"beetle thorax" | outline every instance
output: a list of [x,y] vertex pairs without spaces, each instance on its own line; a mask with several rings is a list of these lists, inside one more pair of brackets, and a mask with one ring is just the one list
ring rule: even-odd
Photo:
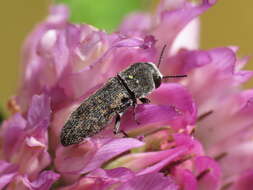
[[119,73],[120,77],[124,80],[128,88],[134,93],[136,98],[142,97],[145,96],[151,92],[156,88],[160,86],[162,76],[155,64],[151,63],[135,63],[123,71]]

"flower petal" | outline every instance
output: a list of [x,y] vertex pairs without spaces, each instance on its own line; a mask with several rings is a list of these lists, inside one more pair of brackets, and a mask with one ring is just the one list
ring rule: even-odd
[[[220,104],[218,108],[214,110],[212,114],[202,122],[200,122],[200,125],[205,127],[196,130],[196,134],[199,139],[204,143],[205,147],[209,149],[210,152],[216,152],[215,147],[218,149],[228,150],[230,146],[231,148],[243,142],[249,141],[252,137],[247,134],[250,134],[251,126],[253,122],[252,116],[253,106],[252,102],[253,96],[253,90],[246,90],[239,93],[230,96]],[[205,138],[208,136],[208,139]],[[215,131],[215,135],[213,134]],[[212,129],[213,131],[209,130]]]
[[186,169],[184,169],[177,167],[173,173],[175,176],[175,178],[177,182],[183,190],[195,190],[199,189],[197,187],[197,181],[195,177],[192,172]]
[[200,27],[200,20],[197,18],[195,18],[186,25],[179,33],[175,40],[174,40],[170,51],[172,55],[182,48],[188,49],[189,50],[193,50],[198,48],[199,47]]
[[195,104],[191,96],[186,89],[182,86],[178,84],[174,83],[165,83],[167,84],[162,84],[161,87],[156,90],[150,94],[150,98],[153,104],[154,103],[155,103],[159,105],[164,105],[162,104],[173,106],[180,113],[181,117],[175,121],[176,122],[172,125],[177,128],[184,127],[187,125],[192,124],[195,122],[196,116],[196,112],[197,112]]
[[211,57],[207,51],[199,50],[192,50],[190,51],[185,49],[181,49],[177,54],[169,57],[167,59],[164,63],[160,65],[160,69],[163,73],[163,75],[168,76],[166,75],[184,74],[188,74],[187,79],[186,77],[187,81],[191,75],[189,75],[194,69],[198,69],[198,68],[210,63],[212,61]]
[[23,183],[28,189],[33,190],[47,190],[51,189],[52,184],[59,179],[60,175],[52,171],[43,171],[36,180],[35,180],[31,182],[27,177],[28,176],[22,178]]
[[139,172],[138,175],[141,175],[154,172],[158,172],[164,167],[170,163],[172,161],[179,158],[181,156],[186,154],[187,150],[184,146],[178,147],[170,150],[171,154],[167,156],[168,157],[164,159],[157,163],[152,166],[146,168]]
[[[22,107],[22,111],[26,112],[29,104],[33,95],[42,93],[45,88],[53,86],[63,68],[66,64],[68,53],[66,49],[66,44],[63,44],[63,40],[59,41],[57,39],[60,35],[62,39],[62,33],[65,33],[60,29],[67,25],[68,11],[67,7],[62,5],[52,7],[49,17],[35,29],[27,39],[24,45],[23,52],[23,64],[24,72],[22,78],[22,85],[20,89],[19,94],[17,97],[17,102]],[[52,54],[59,52],[54,51],[59,44],[57,43],[61,43],[61,56],[58,56],[57,59],[61,58],[60,66],[59,63],[57,68]],[[44,51],[41,50],[44,48]]]
[[4,189],[4,187],[12,181],[18,173],[17,170],[18,170],[18,166],[4,161],[0,160],[0,189]]
[[197,155],[204,155],[204,151],[201,143],[193,137],[191,135],[187,134],[179,133],[175,133],[177,134],[173,134],[174,141],[173,143],[177,146],[183,146],[187,147],[190,154]]
[[127,155],[121,157],[113,161],[106,166],[106,168],[108,168],[125,167],[138,172],[141,174],[144,174],[149,173],[153,171],[157,171],[162,168],[165,164],[167,164],[173,160],[184,154],[186,152],[186,148],[184,147],[177,147],[177,148],[165,150],[163,151],[150,152],[138,153],[134,153]]
[[[156,128],[160,128],[161,126],[166,125],[174,124],[181,115],[181,113],[176,110],[173,106],[161,105],[156,105],[151,104],[147,105],[140,105],[136,108],[135,113],[136,111],[135,118],[133,118],[134,114],[133,115],[133,110],[130,110],[126,113],[123,116],[121,124],[121,128],[125,130],[125,129],[128,130],[136,128],[141,130],[141,128],[146,126],[150,126],[150,130],[152,130]],[[136,119],[139,123],[137,125]]]
[[198,184],[198,189],[203,190],[214,190],[219,189],[221,181],[221,171],[219,166],[217,162],[206,156],[200,156],[195,159],[195,172],[197,176]]
[[50,98],[46,95],[33,95],[32,102],[27,115],[28,121],[24,120],[19,114],[14,115],[12,119],[8,122],[6,122],[6,131],[5,138],[9,137],[9,139],[5,141],[4,148],[6,152],[7,159],[16,164],[20,165],[19,172],[26,173],[30,177],[34,177],[44,168],[50,163],[50,157],[47,151],[48,142],[48,138],[47,129],[49,125],[51,112],[50,105]]
[[[186,126],[194,123],[196,118],[196,107],[194,102],[190,95],[184,87],[178,84],[174,83],[168,83],[166,84],[162,84],[160,88],[157,89],[149,95],[151,102],[158,105],[148,104],[150,105],[139,105],[135,111],[136,112],[135,117],[136,117],[134,120],[133,113],[133,109],[129,110],[122,118],[121,127],[124,129],[128,130],[136,128],[138,130],[144,131],[148,132],[147,127],[149,126],[150,130],[155,127],[162,127],[162,125],[169,125],[177,130],[181,128],[186,128]],[[136,123],[136,119],[140,123],[138,124]]]
[[86,166],[92,158],[100,146],[98,145],[100,144],[93,141],[88,140],[88,141],[83,143],[79,145],[75,145],[67,147],[62,147],[64,146],[59,147],[56,151],[56,157],[54,161],[54,163],[58,171],[64,174],[67,173],[76,174]]
[[190,21],[198,16],[204,12],[209,8],[216,2],[213,1],[203,0],[201,4],[199,5],[195,5],[192,3],[181,1],[174,9],[170,10],[159,10],[160,12],[160,22],[157,27],[153,32],[152,34],[155,36],[159,36],[158,47],[162,47],[164,44],[168,44],[169,48],[171,46],[173,41],[178,34]]
[[73,190],[71,189],[80,190],[87,190],[91,189],[104,190],[110,189],[110,187],[112,187],[122,182],[126,182],[136,176],[135,175],[132,171],[126,168],[117,168],[110,170],[105,170],[100,168],[95,170],[83,177],[73,184],[60,189],[63,190]]
[[145,13],[137,12],[139,13],[133,13],[129,15],[125,18],[120,26],[119,31],[124,34],[135,36],[143,36],[143,34],[151,28],[151,22],[152,24],[151,17],[149,14]]
[[87,177],[91,177],[96,178],[94,177],[101,178],[102,178],[107,181],[112,183],[119,182],[123,182],[127,181],[135,176],[135,175],[132,171],[128,169],[123,167],[118,167],[120,168],[116,168],[109,170],[105,170],[100,168],[93,171],[87,175]]
[[[237,61],[236,55],[233,49],[223,47],[225,48],[218,48],[200,52],[203,56],[205,64],[191,72],[188,77],[186,81],[182,81],[187,87],[193,96],[196,102],[199,107],[199,115],[203,114],[209,111],[214,109],[214,107],[218,106],[223,99],[231,94],[238,91],[238,85],[247,80],[252,76],[252,72],[248,71],[237,71],[236,65]],[[183,61],[178,65],[182,64],[184,65]],[[189,52],[187,53],[191,54],[194,52]]]
[[179,189],[177,185],[175,183],[170,177],[166,177],[164,176],[160,173],[151,173],[149,174],[141,175],[131,179],[128,182],[124,183],[117,188],[117,190],[154,190],[152,189],[159,190],[175,190]]
[[253,186],[253,170],[248,170],[244,172],[240,175],[240,176],[232,186],[231,190],[248,190],[252,188]]
[[21,142],[22,144],[23,139],[25,135],[25,132],[24,132],[27,122],[18,112],[17,114],[13,115],[10,119],[4,122],[2,126],[1,126],[4,131],[2,133],[3,145],[3,149],[4,153],[3,155],[5,159],[10,160],[11,157],[13,153],[15,153],[19,148]]
[[121,139],[117,139],[113,140],[106,144],[97,151],[92,159],[81,172],[82,173],[86,173],[99,167],[104,163],[109,160],[115,156],[128,150],[133,148],[142,146],[143,144],[143,143],[135,139],[129,138],[125,138]]
[[34,95],[31,102],[30,108],[29,108],[27,117],[28,119],[28,127],[32,128],[39,125],[42,121],[43,122],[48,125],[43,126],[47,128],[50,120],[51,111],[50,104],[50,99],[48,96],[44,95]]

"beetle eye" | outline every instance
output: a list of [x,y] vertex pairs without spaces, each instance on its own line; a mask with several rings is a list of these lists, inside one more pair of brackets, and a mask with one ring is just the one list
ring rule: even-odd
[[155,84],[155,88],[157,88],[161,85],[162,79],[161,77],[157,77],[153,78]]

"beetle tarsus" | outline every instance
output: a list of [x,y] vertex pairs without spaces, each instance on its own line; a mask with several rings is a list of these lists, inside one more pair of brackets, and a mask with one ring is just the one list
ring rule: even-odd
[[129,136],[125,131],[121,130],[120,131],[124,136],[124,137],[128,138]]
[[113,130],[114,134],[118,134],[120,131],[120,121],[122,114],[123,113],[117,113],[115,120],[114,132]]
[[147,98],[143,97],[138,99],[144,104],[149,104],[151,101]]
[[139,124],[140,126],[140,122],[137,120],[136,115],[136,108],[138,104],[134,104],[133,107],[133,116],[134,120],[138,126]]

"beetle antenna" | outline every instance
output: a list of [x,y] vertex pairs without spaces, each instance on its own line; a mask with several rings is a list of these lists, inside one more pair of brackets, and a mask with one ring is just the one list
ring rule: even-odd
[[168,78],[176,78],[187,77],[187,75],[167,75],[169,76],[164,76],[162,77],[163,79]]
[[[161,64],[162,58],[164,54],[165,50],[167,46],[166,43],[163,47],[160,55],[159,60],[157,67],[158,69],[160,65]],[[167,78],[176,78],[187,77],[187,75],[171,75],[167,76],[163,76],[162,78],[164,79]]]
[[159,59],[159,61],[157,66],[159,69],[159,67],[161,63],[164,52],[167,46],[166,44],[165,44],[162,49]]

